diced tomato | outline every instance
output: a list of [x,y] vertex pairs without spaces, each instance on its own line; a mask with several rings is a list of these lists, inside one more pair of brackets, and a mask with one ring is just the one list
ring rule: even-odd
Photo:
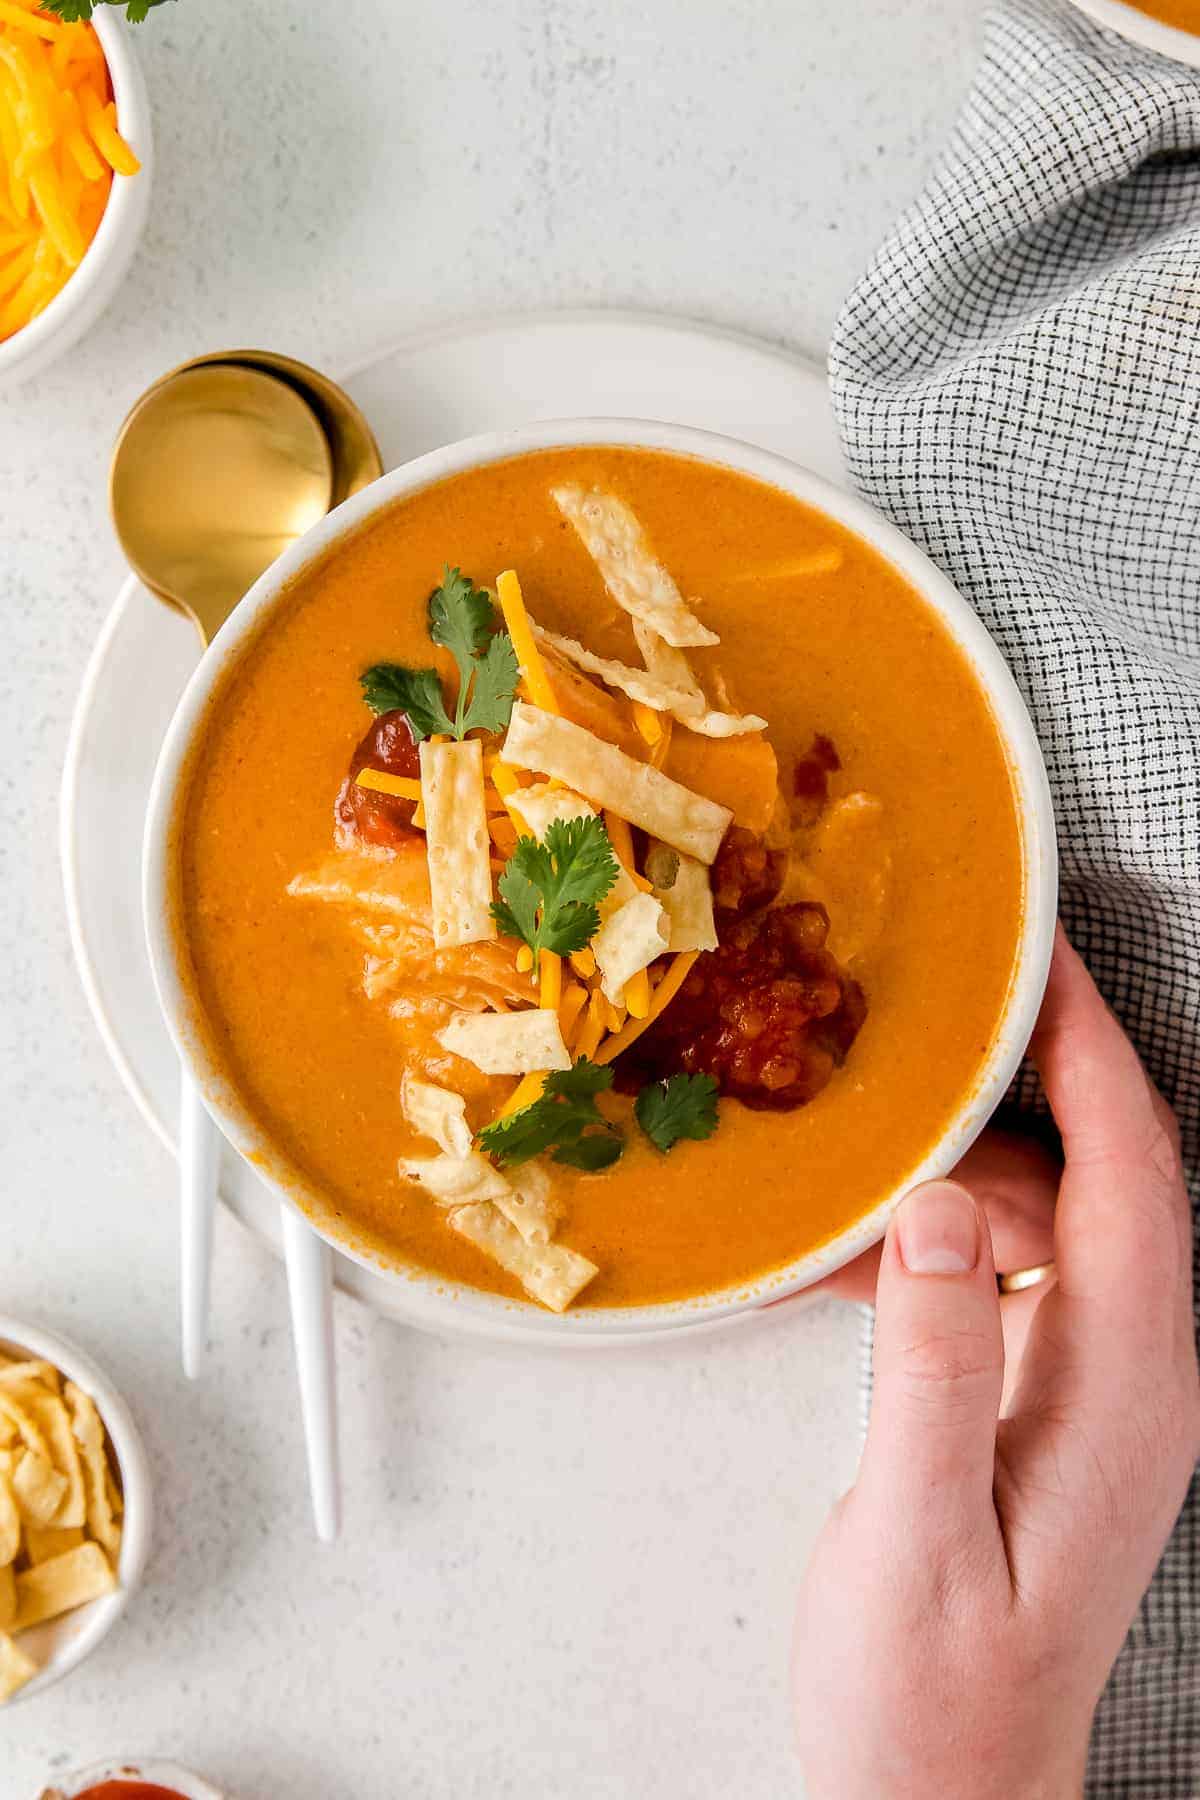
[[861,989],[825,947],[829,921],[823,906],[804,901],[728,920],[718,950],[700,955],[679,992],[655,1022],[616,1062],[616,1085],[627,1092],[680,1070],[713,1075],[721,1090],[754,1109],[791,1110],[815,1098],[843,1062],[866,1015],[867,1003]]
[[355,778],[361,769],[369,768],[409,778],[419,778],[420,768],[418,746],[405,711],[395,710],[379,714],[353,753],[348,774],[339,791],[335,805],[335,834],[339,842],[349,839],[397,850],[421,834],[412,826],[415,802],[358,786]]
[[797,825],[809,825],[815,823],[827,803],[829,795],[829,775],[841,768],[840,759],[831,738],[817,733],[808,752],[796,761],[793,770],[793,795],[792,818]]

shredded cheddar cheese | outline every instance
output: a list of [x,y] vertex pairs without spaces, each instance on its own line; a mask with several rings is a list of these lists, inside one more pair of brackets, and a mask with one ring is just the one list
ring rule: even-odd
[[564,1041],[570,1048],[574,1048],[574,1036],[588,999],[588,990],[578,982],[567,980],[564,985],[561,1001],[559,1007],[559,1024]]
[[540,958],[540,985],[539,1006],[544,1009],[558,1010],[561,1001],[562,981],[562,958],[552,951],[542,950]]
[[420,779],[399,776],[389,772],[364,768],[355,776],[356,785],[372,791],[420,802],[422,795]]
[[598,1060],[596,1051],[606,1031],[609,1011],[608,1005],[598,987],[590,993],[586,1012],[574,1046],[576,1060],[583,1058]]
[[496,1114],[496,1119],[501,1119],[531,1104],[541,1096],[545,1080],[545,1071],[526,1074]]
[[134,176],[141,166],[119,131],[103,52],[90,24],[61,22],[37,11],[31,0],[0,0],[0,340],[18,332],[47,307],[82,261],[104,215],[114,174]]
[[624,993],[624,1003],[629,1017],[633,1019],[644,1019],[648,1017],[651,1001],[651,997],[648,974],[646,968],[638,971],[626,981]]
[[558,713],[559,709],[553,689],[536,645],[516,572],[509,570],[499,575],[497,582],[497,595],[528,694],[533,703],[550,713]]
[[640,875],[636,869],[631,829],[629,823],[610,809],[604,809],[604,822],[614,854],[618,862],[639,889],[644,892],[650,891],[651,884]]
[[663,715],[641,701],[634,701],[632,705],[633,719],[639,732],[649,746],[653,747],[659,742],[663,734]]
[[599,1050],[593,1059],[602,1064],[611,1062],[635,1041],[661,1013],[678,992],[695,962],[699,952],[687,952],[675,956],[670,967],[654,989],[647,1015],[640,1019],[630,1018],[619,1032],[612,1036]]

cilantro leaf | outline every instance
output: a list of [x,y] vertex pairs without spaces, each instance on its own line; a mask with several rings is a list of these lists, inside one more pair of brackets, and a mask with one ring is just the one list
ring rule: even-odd
[[428,605],[429,634],[433,641],[449,650],[460,668],[485,649],[495,625],[495,615],[492,600],[485,590],[475,588],[470,578],[464,576],[459,568],[451,568],[447,565],[444,570],[443,582],[430,594]]
[[509,635],[496,631],[496,615],[490,595],[477,587],[459,569],[446,566],[442,583],[430,595],[428,605],[428,629],[433,642],[449,650],[458,668],[459,686],[453,723],[446,728],[460,741],[470,730],[503,731],[508,724],[520,671]]
[[501,632],[492,637],[485,651],[474,663],[474,682],[467,711],[465,729],[480,729],[497,734],[508,727],[520,671],[516,653],[508,634]]
[[543,840],[521,837],[498,880],[499,899],[490,908],[500,932],[521,939],[533,952],[536,971],[543,948],[565,956],[583,948],[600,927],[597,905],[618,879],[619,868],[601,819],[589,816],[550,822]]
[[624,1140],[614,1127],[609,1127],[603,1132],[594,1132],[580,1137],[578,1141],[562,1144],[554,1151],[552,1160],[587,1172],[598,1172],[619,1160],[624,1150]]
[[[67,23],[86,22],[91,19],[95,6],[103,0],[42,0],[41,10],[57,17]],[[145,20],[151,8],[163,4],[165,0],[106,0],[113,5],[126,4],[126,17],[130,23],[139,23]]]
[[666,1153],[682,1138],[703,1140],[711,1136],[718,1123],[717,1100],[718,1084],[711,1075],[676,1073],[666,1080],[650,1084],[641,1090],[635,1103],[635,1115],[639,1124],[660,1152]]
[[502,1166],[515,1167],[548,1150],[555,1161],[590,1172],[612,1165],[624,1151],[624,1140],[618,1129],[601,1114],[594,1097],[612,1086],[613,1070],[582,1059],[567,1070],[548,1073],[541,1096],[528,1106],[493,1123],[480,1133],[478,1144]]
[[398,709],[406,713],[418,738],[425,738],[436,732],[450,732],[452,728],[444,703],[439,677],[433,668],[414,670],[394,663],[379,663],[364,671],[360,676],[365,702],[377,714]]

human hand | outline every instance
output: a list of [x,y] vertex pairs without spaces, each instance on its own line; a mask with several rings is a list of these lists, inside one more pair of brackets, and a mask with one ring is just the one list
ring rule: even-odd
[[[1000,1302],[987,1215],[964,1185],[929,1182],[902,1203],[884,1242],[878,1276],[874,1397],[868,1441],[856,1484],[835,1510],[818,1541],[802,1589],[795,1670],[797,1719],[811,1800],[1004,1800],[1080,1794],[1093,1709],[1184,1498],[1200,1447],[1200,1398],[1192,1311],[1191,1224],[1174,1120],[1061,931],[1032,1051],[1063,1139],[1065,1159],[1053,1228],[1058,1282]],[[1002,1310],[1015,1309],[1028,1328],[1003,1410]]]

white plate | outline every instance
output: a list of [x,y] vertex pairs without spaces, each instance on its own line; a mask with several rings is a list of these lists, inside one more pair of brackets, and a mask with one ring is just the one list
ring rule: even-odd
[[[465,436],[541,419],[602,414],[683,423],[722,432],[791,458],[841,485],[847,485],[824,376],[817,368],[753,340],[682,322],[620,312],[557,312],[471,323],[407,340],[343,379],[374,427],[388,468]],[[156,999],[143,937],[140,878],[143,825],[153,769],[165,731],[199,652],[192,627],[130,578],[123,585],[92,654],[73,719],[64,772],[60,821],[61,849],[69,926],[80,975],[101,1035],[123,1081],[150,1126],[175,1153],[179,1069]],[[231,1151],[222,1166],[222,1198],[255,1234],[279,1251],[278,1200]],[[340,1255],[335,1261],[338,1284],[387,1315],[401,1316],[392,1282]]]

